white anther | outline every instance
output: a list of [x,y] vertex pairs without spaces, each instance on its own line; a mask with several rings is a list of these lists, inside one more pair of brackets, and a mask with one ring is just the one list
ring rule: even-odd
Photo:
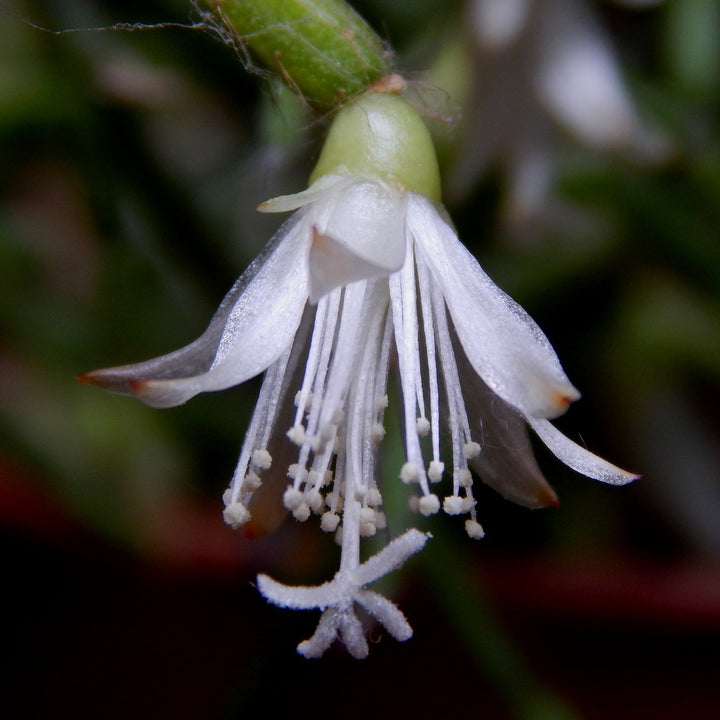
[[305,467],[303,467],[297,463],[293,463],[288,466],[287,476],[299,482],[305,481],[307,477],[307,471]]
[[338,514],[330,512],[325,512],[321,518],[320,526],[323,531],[328,532],[334,532],[337,530],[340,520],[340,518]]
[[465,523],[465,529],[469,537],[475,539],[481,539],[484,537],[485,533],[480,523],[472,519],[468,519]]
[[457,481],[461,487],[465,487],[466,488],[472,486],[472,475],[470,471],[466,468],[462,468],[458,470],[457,469],[455,474]]
[[389,400],[387,395],[383,395],[376,400],[375,406],[376,412],[382,412],[387,408],[389,404]]
[[371,487],[368,492],[367,497],[367,501],[369,506],[376,507],[382,505],[382,495],[377,487]]
[[311,512],[309,506],[305,503],[301,503],[298,507],[294,509],[292,513],[296,520],[300,522],[305,522],[310,516]]
[[257,469],[266,470],[270,468],[272,463],[272,458],[269,452],[265,449],[261,449],[253,451],[252,460],[253,464]]
[[320,492],[316,490],[312,489],[305,494],[305,501],[312,511],[318,514],[322,508],[324,503],[323,498]]
[[464,444],[463,447],[463,453],[466,459],[473,459],[479,456],[481,452],[481,447],[479,443],[472,441]]
[[440,501],[436,494],[429,494],[419,498],[419,510],[422,515],[428,516],[438,513],[440,506]]
[[424,417],[419,417],[421,418],[417,418],[416,425],[416,431],[419,436],[424,437],[428,435],[430,431],[431,427],[430,423],[428,419]]
[[306,438],[306,432],[304,426],[299,424],[292,427],[286,434],[291,441],[298,446],[301,446],[305,442]]
[[241,487],[243,491],[249,491],[251,492],[257,489],[262,485],[262,481],[259,475],[253,472],[249,472],[243,479]]
[[370,433],[370,438],[373,443],[378,444],[383,440],[386,433],[384,426],[380,422],[376,422],[371,426]]
[[433,460],[429,463],[428,470],[428,477],[432,483],[436,483],[441,481],[444,470],[444,463],[442,462]]
[[403,465],[399,476],[402,481],[407,484],[419,482],[421,475],[420,469],[417,464],[410,462],[405,462]]
[[445,497],[443,504],[443,510],[449,515],[457,515],[463,513],[463,498],[458,495]]
[[303,502],[303,492],[289,485],[283,495],[283,504],[286,509],[294,512]]
[[251,516],[246,507],[241,502],[236,502],[231,504],[224,510],[223,515],[224,521],[234,529],[237,529],[249,521]]

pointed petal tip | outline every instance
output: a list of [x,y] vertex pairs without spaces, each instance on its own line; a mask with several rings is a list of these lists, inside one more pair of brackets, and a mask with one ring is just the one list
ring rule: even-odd
[[115,373],[110,369],[100,369],[78,375],[76,378],[78,382],[94,386],[109,391],[122,394],[132,394],[132,381],[127,381],[117,377]]
[[547,402],[543,404],[537,417],[542,418],[554,419],[566,413],[572,403],[580,399],[581,393],[570,384],[566,384],[559,388],[553,389],[547,396]]
[[550,485],[545,485],[542,493],[537,494],[537,504],[533,507],[538,508],[560,508],[560,503],[558,495]]

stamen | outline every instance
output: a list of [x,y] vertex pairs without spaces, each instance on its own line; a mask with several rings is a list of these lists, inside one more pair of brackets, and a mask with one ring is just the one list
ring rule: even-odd
[[[266,449],[276,418],[279,401],[283,386],[283,381],[290,355],[291,347],[266,371],[258,398],[233,476],[230,486],[231,492],[227,506],[240,502],[246,506],[252,496],[252,487],[243,485],[251,459],[258,470],[267,463],[267,468],[271,459]],[[254,462],[256,455],[261,463]]]
[[425,345],[428,374],[430,407],[430,423],[432,431],[432,452],[433,462],[440,463],[440,428],[439,389],[435,341],[435,332],[432,308],[432,283],[429,270],[421,252],[417,251],[415,260],[417,269]]
[[439,498],[434,494],[426,494],[419,499],[419,510],[422,515],[427,516],[435,514],[439,511],[440,505]]
[[418,479],[424,495],[429,492],[428,484],[423,467],[422,451],[416,430],[416,408],[422,398],[422,383],[419,362],[415,277],[412,242],[408,239],[406,263],[400,271],[390,276],[389,280],[392,303],[393,321],[403,397],[405,426],[405,444],[408,463],[418,468]]
[[447,496],[443,502],[443,510],[449,515],[457,515],[463,513],[463,498],[454,494],[453,496]]
[[255,467],[259,470],[265,470],[271,468],[272,458],[270,454],[265,448],[261,450],[254,450],[252,457],[252,462]]
[[484,530],[481,524],[475,520],[469,519],[465,523],[465,529],[469,537],[475,539],[482,539],[485,534]]

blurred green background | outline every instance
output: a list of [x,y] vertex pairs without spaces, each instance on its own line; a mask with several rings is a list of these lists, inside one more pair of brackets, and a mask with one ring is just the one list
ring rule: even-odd
[[[90,369],[154,357],[196,338],[231,283],[271,236],[279,220],[253,211],[262,199],[304,188],[324,126],[270,78],[247,72],[242,57],[210,31],[168,27],[154,30],[53,32],[126,23],[192,22],[198,18],[186,1],[4,0],[0,4],[0,514],[7,609],[2,624],[6,716],[236,718],[248,712],[291,711],[302,717],[336,707],[345,716],[482,712],[486,718],[714,718],[720,716],[718,641],[720,637],[720,97],[720,3],[716,0],[584,4],[612,44],[630,96],[656,150],[589,147],[541,109],[526,124],[547,130],[546,159],[553,169],[539,207],[524,214],[512,206],[512,159],[524,141],[513,128],[493,157],[473,159],[471,130],[485,121],[495,97],[480,90],[490,66],[473,51],[464,1],[456,0],[359,1],[353,4],[396,49],[428,117],[452,115],[454,122],[435,122],[447,185],[447,203],[462,238],[497,282],[527,308],[547,333],[583,398],[558,424],[569,436],[644,478],[627,488],[609,488],[574,474],[538,449],[543,468],[560,496],[562,509],[535,513],[504,503],[489,490],[480,492],[479,517],[488,534],[481,543],[467,542],[449,517],[431,524],[437,540],[397,578],[394,594],[416,631],[404,646],[386,637],[361,664],[336,649],[317,663],[296,658],[294,646],[311,632],[317,618],[267,607],[250,584],[259,569],[286,581],[328,578],[335,546],[315,529],[288,522],[275,536],[249,542],[222,524],[220,497],[231,475],[257,392],[257,381],[162,412],[76,384],[75,376]],[[511,97],[515,75],[500,76]],[[417,688],[429,670],[432,686]],[[535,0],[542,11],[556,0]]]

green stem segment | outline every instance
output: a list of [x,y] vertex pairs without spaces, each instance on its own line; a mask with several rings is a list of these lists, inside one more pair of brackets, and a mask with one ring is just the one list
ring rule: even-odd
[[323,113],[331,110],[389,72],[391,54],[378,36],[353,9],[342,0],[204,0],[206,4],[250,50],[253,57],[267,68],[278,73],[288,86],[301,96],[310,105]]

